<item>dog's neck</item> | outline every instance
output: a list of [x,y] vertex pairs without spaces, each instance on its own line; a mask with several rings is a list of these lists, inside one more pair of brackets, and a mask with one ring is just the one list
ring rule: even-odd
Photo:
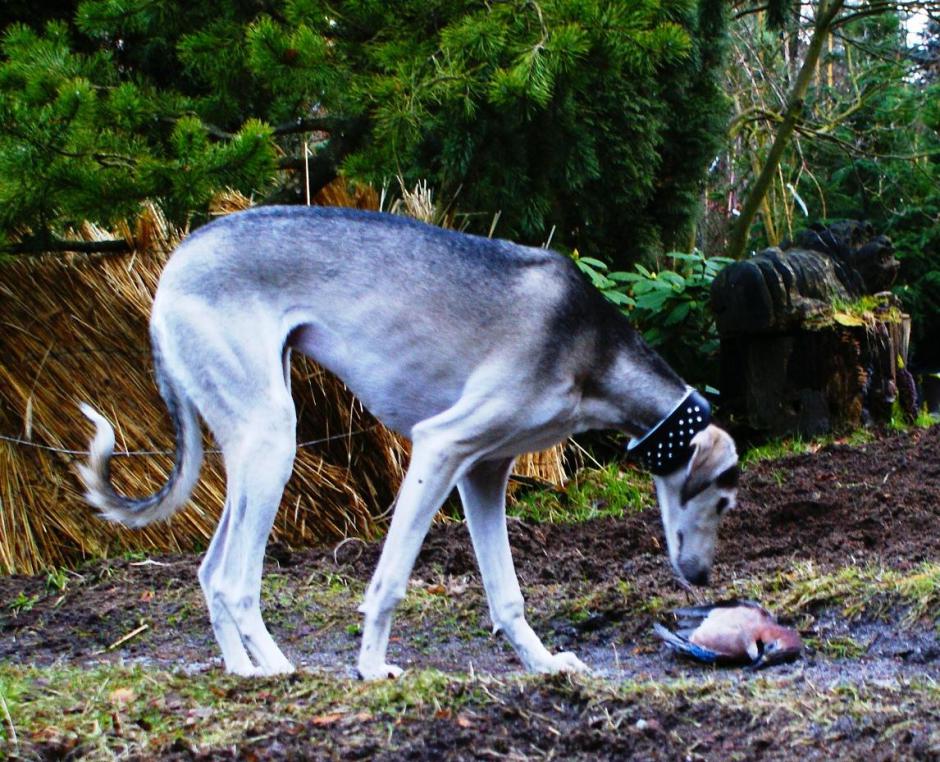
[[609,331],[599,344],[606,347],[608,354],[592,366],[590,396],[595,398],[599,412],[595,428],[616,428],[639,440],[654,429],[673,413],[689,393],[690,388],[641,337],[623,317],[618,315],[617,322],[608,327]]
[[692,453],[691,439],[710,424],[710,406],[706,399],[693,388],[687,387],[686,393],[663,418],[639,438],[633,437],[627,445],[627,450],[631,457],[638,460],[654,474],[659,476],[671,473],[687,463]]

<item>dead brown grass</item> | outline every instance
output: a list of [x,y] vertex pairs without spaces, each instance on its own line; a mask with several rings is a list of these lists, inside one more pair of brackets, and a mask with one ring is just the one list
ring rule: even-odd
[[[167,523],[132,531],[98,520],[83,500],[72,466],[86,448],[91,427],[77,410],[78,401],[88,401],[115,423],[118,451],[137,453],[115,459],[114,482],[119,491],[135,495],[151,493],[165,481],[172,465],[173,438],[166,412],[153,384],[147,329],[151,301],[162,266],[184,232],[172,229],[153,207],[144,211],[134,228],[115,231],[133,243],[135,253],[119,256],[53,255],[5,265],[0,273],[0,434],[23,442],[0,441],[0,573],[30,573],[124,550],[159,552],[199,549],[207,544],[216,525],[224,494],[223,462],[209,440],[202,475],[189,506]],[[336,378],[302,357],[293,362],[292,380],[298,415],[299,451],[271,539],[293,547],[351,536],[372,537],[379,533],[407,461],[407,443],[379,425]],[[560,448],[521,459],[520,473],[557,484],[565,478]],[[320,202],[375,209],[379,197],[370,189],[350,191],[340,182],[320,193]],[[216,213],[229,213],[249,204],[235,193],[219,197]],[[75,233],[88,241],[114,236],[89,224]]]

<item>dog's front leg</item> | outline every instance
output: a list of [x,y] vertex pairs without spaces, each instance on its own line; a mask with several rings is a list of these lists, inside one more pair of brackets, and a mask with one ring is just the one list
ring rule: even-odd
[[359,676],[367,680],[397,677],[403,671],[397,666],[386,663],[386,653],[394,608],[406,593],[407,583],[421,545],[435,514],[452,488],[463,459],[456,451],[438,439],[415,436],[411,461],[397,498],[391,523],[376,570],[367,589],[364,601],[358,610],[364,614],[362,643],[357,667]]
[[457,482],[488,600],[494,631],[503,631],[527,670],[534,672],[588,671],[588,667],[571,652],[553,654],[547,650],[524,617],[524,602],[515,572],[508,537],[505,513],[505,497],[512,459],[479,463]]

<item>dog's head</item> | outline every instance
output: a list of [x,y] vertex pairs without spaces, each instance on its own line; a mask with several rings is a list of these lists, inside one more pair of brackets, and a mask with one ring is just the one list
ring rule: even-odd
[[654,477],[666,536],[669,556],[672,566],[682,578],[695,585],[707,584],[715,550],[717,530],[721,515],[735,506],[738,476],[738,458],[733,440],[726,432],[714,425],[710,425],[691,438],[692,456],[686,464],[671,474]]

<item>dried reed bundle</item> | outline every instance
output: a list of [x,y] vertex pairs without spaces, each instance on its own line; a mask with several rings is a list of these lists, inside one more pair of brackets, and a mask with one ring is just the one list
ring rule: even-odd
[[376,190],[370,186],[362,185],[351,186],[344,178],[337,178],[322,189],[315,195],[313,201],[314,205],[348,207],[374,211],[380,209],[380,197]]
[[[0,440],[0,573],[30,573],[124,550],[167,552],[205,548],[216,526],[225,491],[222,460],[207,437],[202,475],[189,506],[167,523],[132,531],[99,520],[85,503],[71,467],[86,449],[91,427],[77,409],[78,401],[89,401],[115,424],[118,450],[139,454],[116,458],[113,481],[118,490],[131,495],[149,494],[165,482],[172,465],[173,433],[153,381],[147,326],[152,297],[164,262],[184,234],[170,226],[155,207],[147,207],[133,227],[116,231],[136,247],[133,254],[113,256],[56,255],[0,267],[0,358],[0,432],[40,447]],[[407,443],[384,428],[355,400],[338,379],[302,357],[292,366],[292,384],[298,411],[298,441],[302,444],[275,524],[271,539],[293,547],[352,536],[371,537],[379,533],[407,461]],[[520,459],[522,474],[557,484],[565,480],[561,448]],[[361,190],[351,193],[340,181],[322,191],[319,198],[347,206],[378,206],[378,195]],[[218,198],[214,211],[226,213],[250,206],[249,200],[231,192]],[[85,225],[74,234],[88,240],[111,238],[116,234]]]

